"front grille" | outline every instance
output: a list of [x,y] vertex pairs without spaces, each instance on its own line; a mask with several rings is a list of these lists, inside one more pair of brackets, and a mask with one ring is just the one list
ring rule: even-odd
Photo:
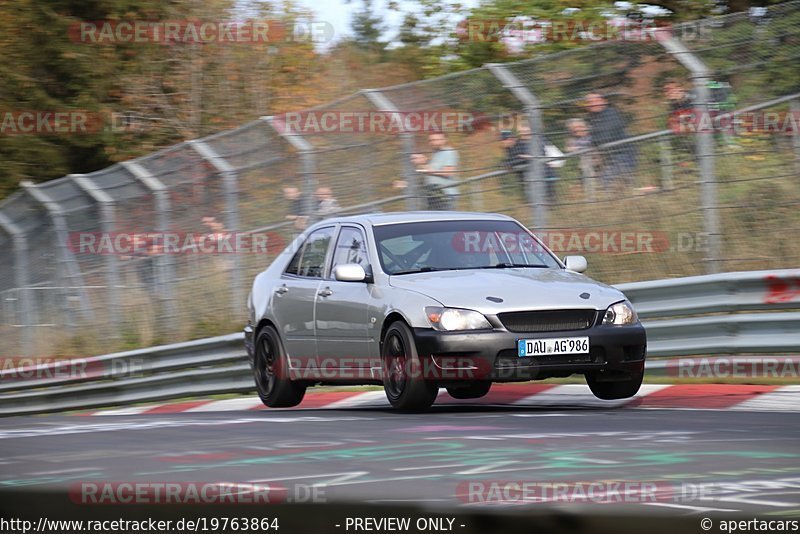
[[596,363],[602,363],[603,356],[598,356],[595,351],[596,347],[590,347],[590,354],[558,355],[556,356],[548,355],[532,357],[519,357],[516,350],[506,349],[499,352],[495,360],[495,369],[507,369],[512,368],[519,369],[540,367],[550,365],[574,365]]
[[588,329],[594,324],[597,312],[593,310],[546,310],[544,311],[529,311],[501,313],[497,316],[506,329],[512,332],[533,333]]

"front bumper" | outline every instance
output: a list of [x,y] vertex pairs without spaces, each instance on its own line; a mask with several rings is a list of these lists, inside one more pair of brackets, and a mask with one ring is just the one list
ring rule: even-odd
[[254,355],[254,329],[252,324],[249,321],[243,330],[245,348],[250,361],[252,362]]
[[[601,371],[606,375],[643,371],[646,354],[646,335],[644,327],[640,324],[626,326],[607,326],[599,325],[579,330],[539,333],[521,333],[498,329],[476,332],[442,332],[429,328],[414,328],[414,335],[418,352],[433,376],[440,381],[480,380],[505,381],[520,381],[568,376],[572,374]],[[519,357],[517,353],[517,343],[519,339],[536,339],[578,337],[589,336],[590,350],[588,354],[526,357]]]

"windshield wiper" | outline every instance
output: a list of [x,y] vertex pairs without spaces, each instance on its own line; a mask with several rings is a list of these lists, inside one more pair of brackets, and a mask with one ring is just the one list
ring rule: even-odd
[[484,269],[522,268],[548,268],[548,265],[538,264],[534,265],[522,263],[514,263],[503,262],[492,265],[465,267],[461,266],[457,267],[424,267],[417,269],[396,272],[390,274],[395,275],[413,274],[416,273],[440,271],[454,271],[461,270]]
[[501,262],[493,265],[478,267],[476,268],[487,269],[491,269],[514,268],[548,268],[548,265],[538,264],[534,265],[522,263],[517,263]]
[[413,274],[418,273],[440,271],[450,270],[454,270],[457,268],[443,268],[426,266],[421,268],[391,273],[391,275],[396,275]]

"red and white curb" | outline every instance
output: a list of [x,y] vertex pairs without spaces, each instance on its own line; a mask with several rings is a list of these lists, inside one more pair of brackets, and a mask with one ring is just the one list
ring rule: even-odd
[[[576,384],[557,385],[547,384],[496,384],[484,398],[469,400],[456,400],[449,396],[445,390],[440,391],[436,405],[494,405],[536,407],[585,408],[647,408],[720,410],[800,412],[800,385],[783,386],[765,385],[691,384],[670,385],[644,384],[636,396],[629,399],[606,401],[595,398],[586,385]],[[262,410],[267,410],[257,397],[250,396],[221,400],[197,400],[92,411],[79,415],[130,415]],[[383,391],[325,391],[315,392],[312,388],[299,406],[290,410],[307,409],[341,409],[386,408],[389,404]]]

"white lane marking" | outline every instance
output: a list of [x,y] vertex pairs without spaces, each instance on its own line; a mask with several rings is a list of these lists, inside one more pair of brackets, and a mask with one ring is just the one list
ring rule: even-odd
[[351,472],[327,474],[303,475],[287,477],[262,479],[248,481],[249,483],[270,482],[299,479],[317,478],[335,476],[336,478],[323,482],[316,482],[311,485],[319,487],[336,486],[342,486],[358,484],[366,484],[378,482],[383,482],[407,480],[416,480],[430,478],[436,478],[442,476],[437,474],[429,475],[402,476],[378,479],[358,480],[353,480],[369,474],[369,471],[363,472]]
[[408,480],[418,480],[430,478],[437,478],[442,475],[434,474],[432,475],[426,475],[406,476],[385,478],[379,479],[359,480],[339,482],[332,484],[326,483],[325,486],[338,486],[360,484],[366,484],[380,482],[386,482]]
[[685,505],[669,503],[648,503],[641,503],[648,506],[667,507],[690,510],[700,512],[716,511],[725,512],[734,512],[741,511],[738,509],[716,508]]
[[583,406],[612,408],[633,402],[638,398],[643,397],[671,386],[663,384],[643,384],[635,396],[631,398],[609,401],[596,398],[586,384],[563,384],[516,401],[512,404],[523,406],[551,406],[555,405],[562,406]]
[[27,474],[36,476],[45,475],[51,475],[72,473],[79,472],[93,471],[97,470],[97,467],[91,467],[74,468],[57,470],[47,471],[32,472]]
[[492,472],[496,472],[497,468],[520,463],[519,461],[501,461],[497,462],[467,470],[459,471],[454,474],[458,475],[469,475],[487,473]]
[[195,420],[127,418],[123,420],[106,423],[93,422],[89,423],[38,428],[6,429],[0,430],[0,439],[8,439],[43,436],[54,436],[86,433],[120,431],[136,431],[163,428],[173,428],[195,426],[218,426],[259,423],[294,423],[303,422],[307,423],[320,422],[324,423],[344,421],[363,421],[374,420],[374,418],[361,416],[357,417],[339,416],[305,416],[265,417],[251,417],[235,419],[199,419]]
[[[762,506],[783,507],[796,507],[799,503],[790,503],[779,501],[770,501],[747,497],[746,495],[736,495],[734,496],[723,496],[713,497],[717,500],[723,502],[729,502],[739,504],[745,504]],[[772,495],[775,493],[758,493],[754,496],[765,495]],[[784,494],[778,493],[779,496]]]
[[[519,465],[519,462],[510,462],[515,465],[513,467],[494,469],[484,469],[480,471],[480,474],[496,473],[507,472],[515,472],[537,470],[547,470],[552,468],[546,465],[533,466]],[[491,465],[486,467],[492,467]]]
[[205,404],[187,409],[184,413],[203,412],[231,411],[250,410],[259,407],[263,407],[263,405],[257,397],[243,397],[241,398],[234,398],[215,401]]
[[[448,502],[448,499],[440,498],[419,498],[415,499],[411,498],[409,499],[372,499],[364,501],[366,503],[383,503],[406,502],[416,503],[437,502]],[[462,527],[465,525],[461,525]]]
[[779,388],[771,392],[761,394],[740,403],[730,408],[731,410],[744,411],[761,411],[800,412],[800,385],[792,385]]
[[333,479],[323,482],[314,482],[311,487],[325,487],[333,485],[342,485],[346,484],[349,480],[357,479],[369,474],[369,471],[364,471],[358,472],[347,473]]
[[661,390],[672,387],[672,384],[642,384],[638,392],[634,395],[633,399],[634,398],[644,397]]
[[377,406],[382,407],[389,406],[389,402],[384,391],[380,390],[381,391],[370,391],[354,395],[350,397],[336,401],[324,406],[325,409],[336,409],[356,407]]
[[155,407],[152,405],[148,405],[142,406],[127,407],[115,409],[105,410],[93,413],[92,415],[101,415],[103,416],[110,415],[114,416],[119,415],[137,415],[151,409]]
[[393,471],[407,471],[418,470],[439,469],[461,467],[466,467],[466,464],[460,463],[462,464],[456,464],[434,465],[428,466],[406,467],[392,468]]
[[[582,417],[590,414],[579,413],[573,412],[556,412],[552,413],[515,413],[505,414],[504,416],[528,418],[535,417]],[[498,417],[496,416],[483,416],[486,417]]]
[[610,460],[606,460],[594,458],[578,458],[565,456],[561,456],[553,459],[555,460],[576,462],[582,462],[592,464],[607,465],[618,464],[621,462]]
[[353,472],[349,472],[325,474],[318,474],[302,475],[273,478],[266,478],[248,481],[248,483],[253,483],[276,482],[289,480],[330,477],[334,477],[327,481],[323,482],[316,482],[311,485],[318,487],[342,483],[346,481],[364,476],[369,474],[369,471],[357,471]]

